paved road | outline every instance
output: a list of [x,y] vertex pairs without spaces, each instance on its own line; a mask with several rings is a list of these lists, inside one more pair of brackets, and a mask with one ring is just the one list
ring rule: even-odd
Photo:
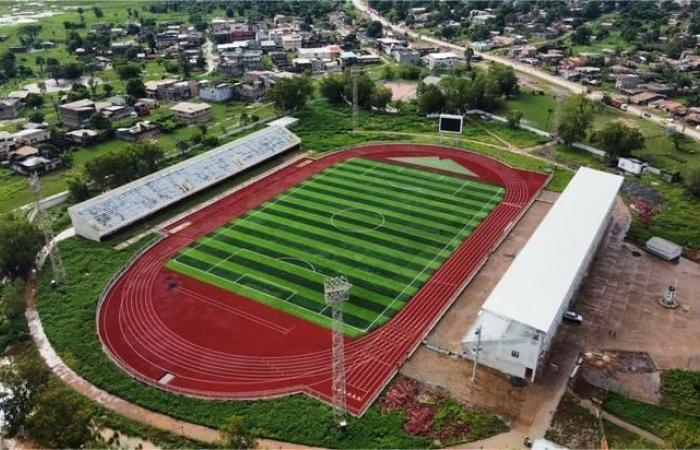
[[[487,60],[496,62],[513,67],[516,71],[544,80],[550,84],[577,94],[584,92],[584,87],[580,84],[569,81],[532,66],[525,64],[494,54],[475,51],[475,54]],[[380,21],[386,27],[397,33],[404,34],[415,40],[419,40],[456,51],[459,55],[463,55],[466,48],[443,40],[415,32],[411,28],[394,24],[369,9],[364,0],[352,0],[353,5],[371,19]],[[641,108],[630,105],[626,114],[634,115],[663,126],[667,126],[667,119],[652,115],[644,116]],[[700,140],[700,132],[691,127],[675,125],[676,130],[696,140]],[[587,98],[596,101],[601,101],[603,97],[603,91],[596,90],[586,94]]]

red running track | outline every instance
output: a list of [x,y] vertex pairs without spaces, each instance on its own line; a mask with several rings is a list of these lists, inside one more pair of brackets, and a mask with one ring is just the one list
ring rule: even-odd
[[115,281],[102,300],[98,309],[98,333],[109,355],[128,373],[146,383],[181,394],[218,399],[260,399],[303,392],[327,402],[331,400],[331,336],[328,330],[258,302],[166,269],[164,264],[183,247],[331,165],[348,158],[359,156],[380,160],[400,156],[436,156],[452,158],[484,180],[506,187],[506,197],[400,312],[387,324],[360,338],[346,341],[348,408],[355,415],[363,414],[406,359],[415,349],[527,208],[548,179],[547,175],[516,169],[482,155],[444,147],[407,144],[388,144],[361,147],[332,154],[317,160],[306,159],[284,168],[192,214],[169,227],[170,233],[137,258]]

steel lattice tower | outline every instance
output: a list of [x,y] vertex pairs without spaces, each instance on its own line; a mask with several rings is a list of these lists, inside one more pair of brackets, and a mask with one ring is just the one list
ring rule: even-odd
[[54,243],[54,235],[46,214],[41,205],[41,189],[39,176],[35,173],[30,176],[29,183],[31,191],[34,195],[36,212],[35,221],[43,233],[45,244],[52,267],[53,273],[53,280],[59,284],[63,284],[65,280],[65,271],[57,247],[57,243]]
[[357,131],[358,125],[358,80],[360,69],[353,66],[351,67],[352,87],[352,93],[353,97],[352,102],[352,123],[353,131]]
[[330,305],[332,310],[332,393],[333,417],[336,424],[342,427],[346,426],[346,394],[347,396],[345,373],[344,341],[343,326],[343,316],[342,307],[343,303],[349,299],[349,293],[351,285],[345,276],[328,277],[324,281],[324,295],[326,303]]

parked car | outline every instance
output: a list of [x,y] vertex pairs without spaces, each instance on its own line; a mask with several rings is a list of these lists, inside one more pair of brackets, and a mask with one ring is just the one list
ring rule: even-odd
[[583,316],[578,313],[572,310],[569,310],[564,313],[563,318],[565,320],[574,323],[579,323],[579,324],[583,322]]

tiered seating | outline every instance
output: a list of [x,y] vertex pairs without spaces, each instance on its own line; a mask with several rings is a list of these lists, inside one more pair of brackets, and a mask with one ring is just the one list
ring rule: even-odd
[[89,238],[97,240],[104,236],[145,217],[162,208],[253,166],[271,157],[297,146],[300,142],[298,137],[283,127],[270,127],[238,140],[228,143],[185,161],[69,208],[70,215],[77,233]]

